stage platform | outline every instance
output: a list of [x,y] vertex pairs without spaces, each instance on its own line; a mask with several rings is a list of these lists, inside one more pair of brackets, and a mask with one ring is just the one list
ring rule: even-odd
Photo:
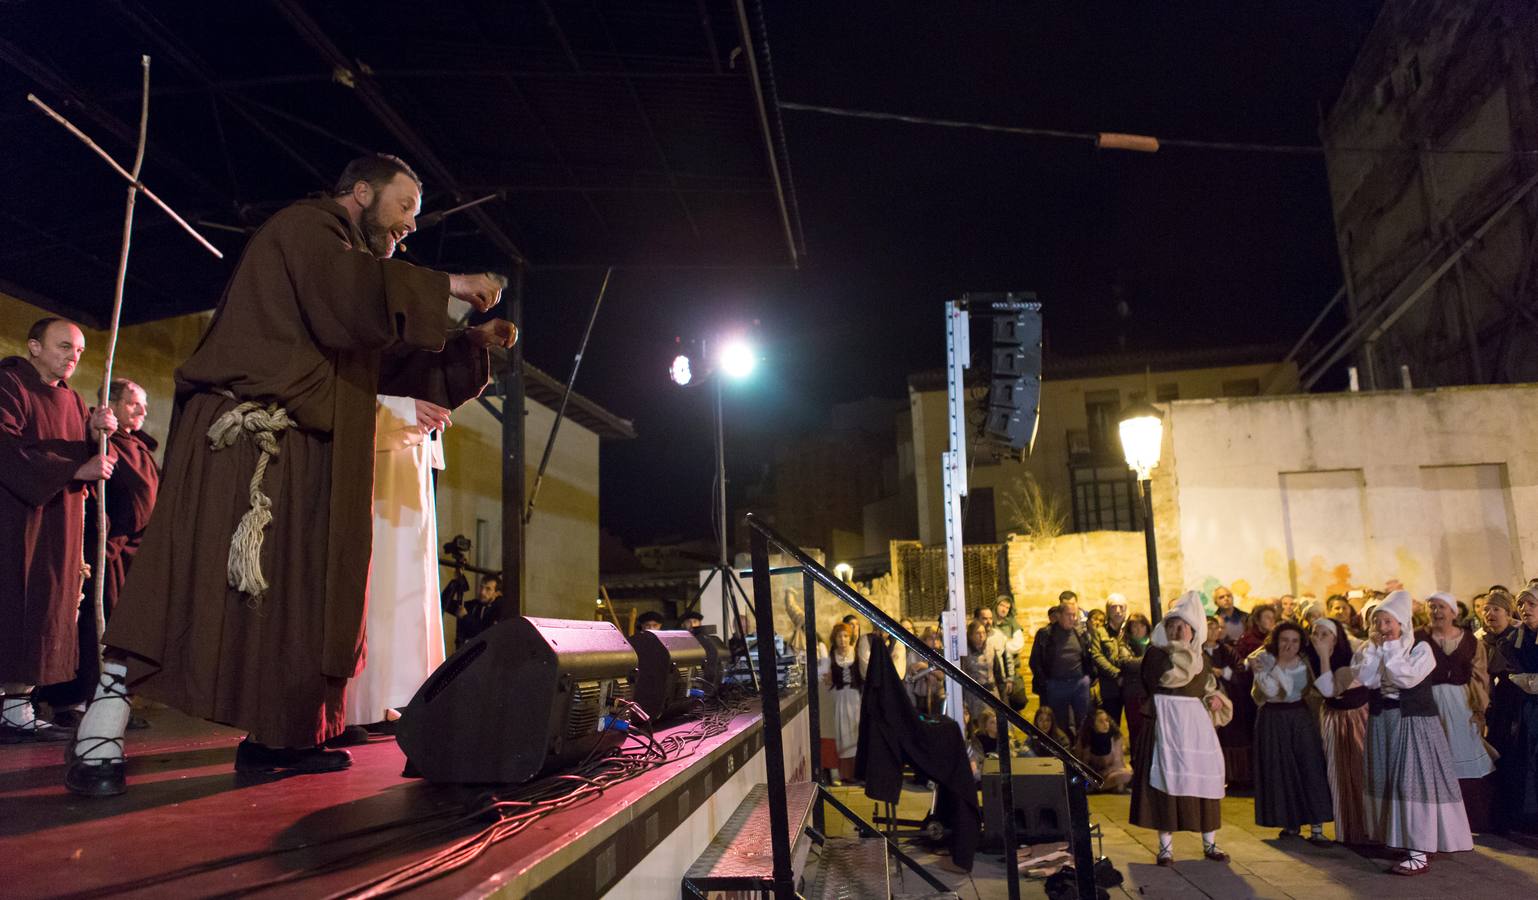
[[[0,746],[0,895],[8,897],[193,897],[249,894],[264,883],[322,871],[259,891],[259,897],[329,896],[476,832],[487,823],[442,827],[485,790],[432,784],[400,776],[405,760],[392,737],[352,749],[355,765],[345,772],[275,779],[239,777],[232,768],[240,733],[165,710],[151,710],[149,729],[129,732],[129,793],[120,797],[94,801],[72,796],[62,786],[64,744]],[[665,764],[583,803],[561,810],[486,851],[479,860],[412,893],[424,897],[679,897],[681,876],[764,773],[763,736],[759,713],[736,715],[726,732],[704,741],[692,757]],[[803,691],[783,700],[786,772],[793,781],[809,777],[807,702]],[[369,858],[330,870],[328,863],[364,850]]]

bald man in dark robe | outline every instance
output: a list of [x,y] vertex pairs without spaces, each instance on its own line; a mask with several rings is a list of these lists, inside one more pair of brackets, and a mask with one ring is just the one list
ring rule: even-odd
[[[109,389],[109,405],[119,426],[109,439],[114,466],[105,491],[108,527],[103,584],[104,609],[109,619],[149,521],[159,487],[160,471],[154,455],[159,443],[142,429],[148,410],[148,396],[143,388],[129,379],[116,378]],[[94,581],[88,579],[78,618],[79,663],[75,677],[70,681],[35,689],[34,696],[54,709],[53,723],[74,730],[100,677],[97,648],[100,641],[94,616]],[[97,503],[86,502],[85,555],[94,563],[95,546],[98,539]],[[136,717],[130,720],[142,728],[147,723]]]
[[85,348],[84,334],[73,322],[49,317],[34,324],[27,337],[28,356],[0,359],[0,693],[0,744],[69,739],[72,734],[36,717],[31,694],[35,686],[72,679],[77,665],[76,617],[85,573],[83,546],[84,509],[89,483],[112,472],[112,460],[96,456],[96,441],[88,438],[88,427],[109,432],[117,425],[109,409],[90,416],[80,397],[67,385]]
[[319,746],[344,728],[343,688],[364,662],[366,586],[371,556],[375,396],[380,393],[418,398],[451,408],[481,393],[489,379],[489,346],[510,346],[517,332],[501,320],[451,332],[447,309],[452,295],[486,311],[499,299],[503,280],[487,275],[450,275],[391,259],[397,243],[414,230],[422,186],[407,165],[394,157],[372,156],[349,163],[330,198],[300,201],[278,212],[249,239],[202,342],[177,373],[177,394],[160,495],[105,639],[111,654],[71,750],[65,785],[79,794],[102,797],[124,791],[122,738],[128,711],[126,686],[189,713],[248,731],[234,761],[238,772],[326,772],[350,766],[348,753]]

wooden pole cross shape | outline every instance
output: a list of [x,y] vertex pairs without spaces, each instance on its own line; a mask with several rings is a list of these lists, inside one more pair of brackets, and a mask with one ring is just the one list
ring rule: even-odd
[[[139,180],[146,146],[150,91],[150,56],[141,56],[142,82],[141,106],[137,147],[131,171],[124,169],[95,142],[67,119],[30,92],[27,99],[81,141],[128,181],[128,186],[119,262],[116,275],[107,349],[98,408],[108,405],[129,255],[136,197],[141,192],[164,211],[207,250],[222,260],[223,254]],[[92,569],[94,589],[94,612],[98,642],[98,672],[105,628],[104,587],[108,525],[106,514],[106,478],[97,481],[97,551]],[[101,434],[98,438],[98,452],[104,459],[108,453],[108,437]]]

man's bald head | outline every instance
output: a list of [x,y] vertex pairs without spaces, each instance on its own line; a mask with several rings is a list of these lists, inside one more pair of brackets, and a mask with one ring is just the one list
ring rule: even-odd
[[29,360],[45,383],[56,385],[72,376],[85,349],[85,339],[82,331],[76,323],[59,317],[47,317],[34,323],[28,332],[27,347]]

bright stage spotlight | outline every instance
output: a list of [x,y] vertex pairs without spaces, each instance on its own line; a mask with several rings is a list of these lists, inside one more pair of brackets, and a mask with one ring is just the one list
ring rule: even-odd
[[726,375],[734,379],[742,379],[751,374],[756,366],[756,357],[753,347],[742,339],[730,339],[723,345],[719,355],[719,363],[722,370]]
[[689,357],[682,355],[678,355],[673,360],[669,369],[669,377],[676,385],[683,386],[689,385],[693,379],[692,367]]

